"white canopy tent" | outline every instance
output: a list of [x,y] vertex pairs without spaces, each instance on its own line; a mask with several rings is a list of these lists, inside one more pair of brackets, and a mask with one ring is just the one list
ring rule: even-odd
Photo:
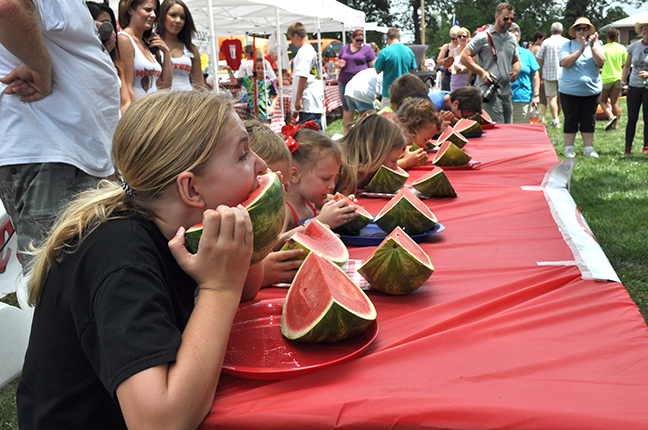
[[[184,0],[194,19],[197,31],[208,33],[209,71],[217,83],[216,76],[219,52],[218,35],[265,34],[275,33],[280,36],[293,23],[298,21],[305,25],[308,32],[317,33],[319,40],[321,32],[334,31],[344,31],[348,29],[365,28],[365,13],[349,7],[335,0]],[[116,12],[118,9],[118,0],[110,0],[110,5]],[[288,65],[281,64],[281,54],[279,51],[279,72]],[[279,79],[280,93],[283,89],[283,82]],[[321,57],[321,42],[319,42],[319,49]]]

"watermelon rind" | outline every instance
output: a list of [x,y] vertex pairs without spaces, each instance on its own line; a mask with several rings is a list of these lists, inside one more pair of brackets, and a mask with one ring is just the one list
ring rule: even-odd
[[[429,155],[426,154],[418,161],[417,166],[421,166],[427,162],[429,158]],[[410,152],[412,152],[416,151],[421,148],[421,147],[416,144],[417,143],[412,143],[410,150]]]
[[463,118],[456,123],[454,127],[455,131],[460,132],[463,136],[480,135],[484,132],[481,126],[477,121],[469,119]]
[[468,164],[472,158],[472,157],[465,152],[450,141],[446,141],[439,149],[433,160],[433,164],[440,166],[464,166]]
[[389,201],[377,216],[374,221],[382,230],[389,234],[397,227],[401,227],[409,236],[425,233],[433,229],[437,223],[437,217],[427,208],[429,215],[424,213],[412,202],[416,200],[420,203],[420,199],[406,188],[405,188]]
[[369,212],[357,203],[351,200],[339,193],[336,193],[334,197],[336,201],[343,199],[347,200],[349,205],[354,205],[356,208],[357,217],[332,230],[338,234],[349,235],[353,235],[364,228],[372,222],[374,218]]
[[[282,312],[281,329],[283,335],[290,340],[308,343],[330,343],[350,338],[363,332],[377,317],[377,312],[372,302],[341,268],[315,253],[311,253],[300,267],[287,293]],[[340,299],[335,299],[336,295],[351,298],[342,304]],[[322,305],[321,301],[326,299],[330,301]],[[366,308],[364,312],[360,312],[362,307]],[[325,310],[317,312],[323,306]],[[353,310],[351,305],[355,305]]]
[[438,145],[442,145],[444,142],[449,141],[455,144],[457,147],[462,148],[468,143],[468,139],[465,138],[464,135],[458,132],[449,125],[447,128],[441,135],[438,139]]
[[[366,279],[373,288],[383,293],[391,295],[403,295],[411,293],[423,285],[432,274],[434,269],[429,257],[413,239],[397,226],[392,233],[388,235],[369,258],[358,268],[358,272]],[[426,257],[422,260],[415,256],[416,249]]]
[[[320,255],[341,266],[348,261],[349,257],[348,250],[346,246],[336,234],[326,226],[318,220],[315,219],[309,222],[303,233],[301,232],[294,233],[284,244],[280,251],[299,249],[303,249],[305,253],[291,259],[305,259],[311,253],[315,253]],[[310,240],[317,234],[323,234],[325,237],[318,239],[316,243],[311,247],[305,243]],[[329,248],[334,248],[335,253]],[[322,243],[322,247],[317,246]],[[329,249],[325,249],[327,244]]]
[[[250,265],[258,263],[270,253],[280,234],[283,226],[285,215],[285,193],[279,176],[272,171],[259,176],[260,183],[266,186],[265,191],[261,190],[254,199],[245,201],[242,205],[246,208],[250,216],[254,234],[254,249]],[[202,223],[192,227],[185,232],[185,241],[189,250],[193,253],[197,252],[203,229]]]
[[377,193],[394,193],[403,186],[409,177],[408,173],[399,167],[395,170],[394,170],[382,165],[378,171],[366,187],[366,192]]
[[434,168],[428,173],[413,183],[412,184],[413,188],[420,192],[423,196],[430,197],[455,197],[458,195],[444,172],[439,166],[434,166]]

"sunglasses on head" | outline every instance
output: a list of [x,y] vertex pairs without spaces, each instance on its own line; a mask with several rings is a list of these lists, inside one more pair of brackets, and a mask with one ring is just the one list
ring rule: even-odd
[[364,42],[364,39],[362,38],[358,38],[354,39],[356,42],[360,42],[360,43]]
[[510,21],[512,22],[516,19],[512,16],[504,16],[503,18],[502,16],[502,20],[505,22],[506,22]]
[[589,31],[589,26],[577,26],[576,28],[575,26],[575,31]]

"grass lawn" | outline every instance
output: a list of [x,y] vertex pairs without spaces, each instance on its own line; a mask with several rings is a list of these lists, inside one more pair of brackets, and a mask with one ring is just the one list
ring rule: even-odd
[[[619,121],[617,130],[605,132],[605,121],[597,121],[594,145],[601,158],[586,158],[582,156],[582,140],[578,136],[575,145],[577,163],[572,175],[571,194],[629,294],[642,311],[644,318],[648,321],[648,266],[645,261],[648,254],[648,231],[645,227],[648,216],[648,155],[642,154],[643,121],[639,122],[634,142],[633,153],[628,156],[623,155],[626,120],[625,98],[619,102],[623,114]],[[16,380],[0,390],[0,430],[18,429],[16,415],[15,395],[17,384]],[[548,127],[547,132],[561,160],[564,147],[562,131]],[[343,133],[342,119],[330,122],[326,133],[331,136],[336,133]],[[16,306],[15,293],[0,300]]]

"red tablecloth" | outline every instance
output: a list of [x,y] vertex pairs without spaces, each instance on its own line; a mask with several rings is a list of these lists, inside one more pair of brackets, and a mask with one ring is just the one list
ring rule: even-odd
[[[446,172],[459,197],[425,200],[447,229],[422,245],[437,270],[422,288],[409,295],[395,298],[372,291],[368,292],[378,311],[379,335],[363,357],[284,381],[255,381],[222,375],[212,410],[201,428],[252,429],[405,429],[428,428],[476,429],[509,428],[557,429],[648,429],[648,328],[622,284],[583,279],[577,266],[569,264],[576,259],[553,217],[545,193],[537,189],[547,171],[558,159],[542,125],[506,125],[490,130],[483,137],[470,139],[466,151],[482,164],[475,170],[450,170]],[[387,200],[362,198],[359,202],[375,215]],[[261,290],[257,300],[284,297],[286,290],[274,288]],[[366,258],[374,248],[350,248],[351,258]],[[412,170],[410,181],[425,172]]]

